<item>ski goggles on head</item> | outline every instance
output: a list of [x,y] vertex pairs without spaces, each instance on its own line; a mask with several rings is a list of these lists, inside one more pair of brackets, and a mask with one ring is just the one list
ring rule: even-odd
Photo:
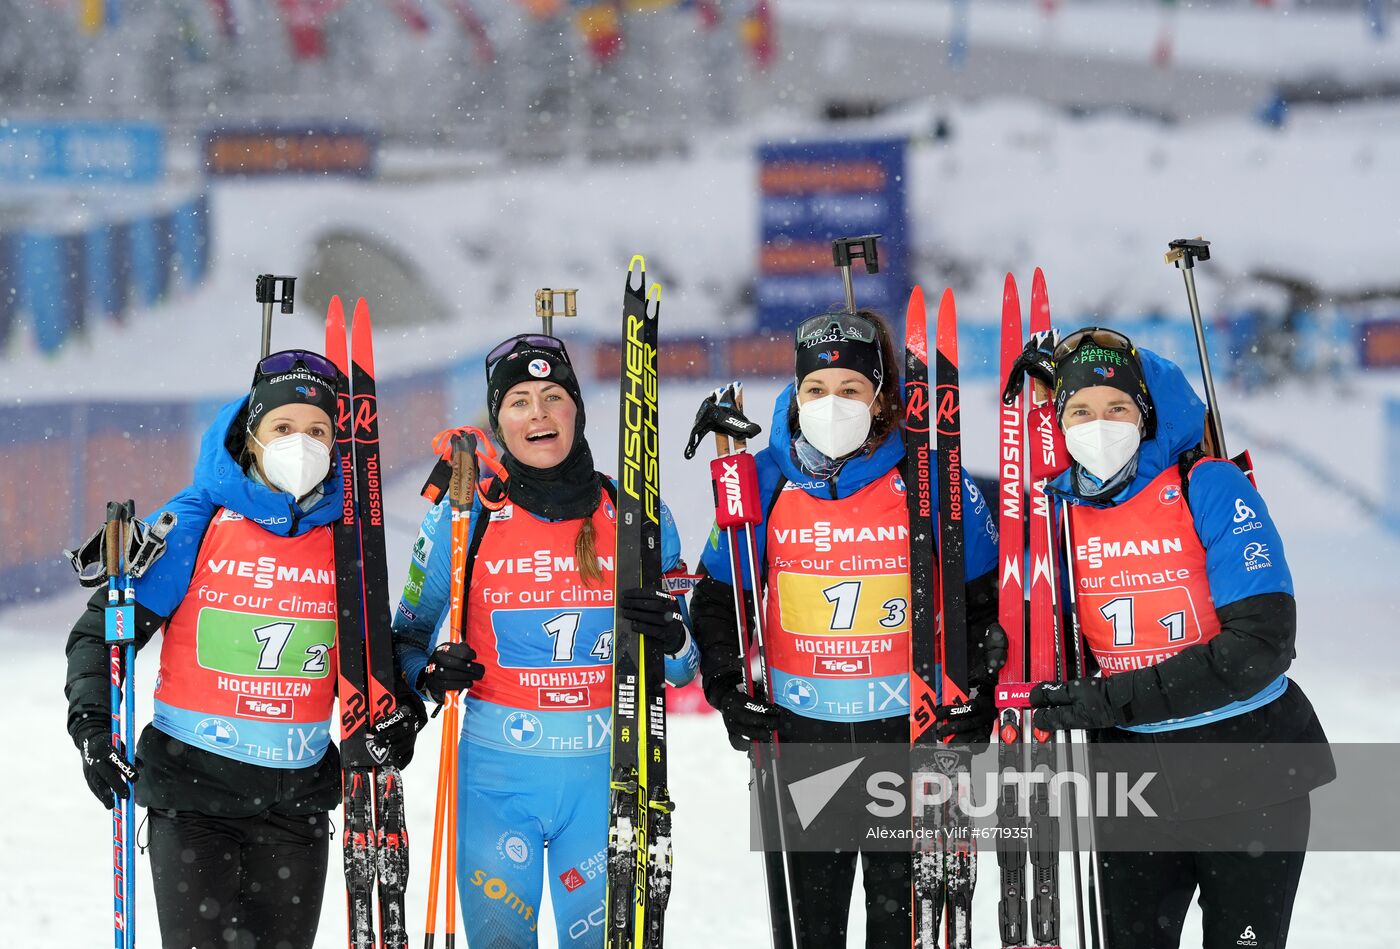
[[1061,341],[1054,351],[1053,358],[1056,364],[1075,353],[1086,341],[1104,349],[1131,354],[1135,353],[1135,346],[1128,337],[1114,330],[1097,327],[1087,327],[1071,333]]
[[311,373],[333,381],[338,377],[338,369],[331,361],[321,354],[305,350],[286,350],[271,354],[259,361],[255,371],[254,384],[261,380],[291,372],[299,365]]
[[853,313],[845,312],[823,314],[805,319],[798,327],[796,333],[796,343],[799,348],[833,342],[857,341],[874,344],[878,337],[878,329],[872,321]]
[[504,341],[490,351],[485,360],[486,373],[489,379],[496,364],[513,352],[520,348],[545,350],[557,354],[562,361],[571,365],[567,351],[562,341],[555,337],[541,334],[521,334]]

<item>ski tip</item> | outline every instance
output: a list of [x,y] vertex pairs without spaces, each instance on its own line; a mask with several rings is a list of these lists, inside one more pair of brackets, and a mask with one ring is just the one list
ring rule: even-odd
[[650,319],[655,319],[659,317],[660,301],[662,292],[662,288],[659,283],[653,282],[650,287],[647,296],[647,309],[646,316]]
[[1018,298],[1018,290],[1016,281],[1013,273],[1009,272],[1005,275],[1004,282],[1004,303]]
[[1030,329],[1032,333],[1050,329],[1050,319],[1047,286],[1042,268],[1037,267],[1034,273],[1032,289],[1031,306],[1031,324]]
[[[645,288],[645,274],[646,268],[644,256],[640,254],[634,254],[628,265],[626,280],[626,287],[629,294],[640,296]],[[638,278],[634,283],[634,273]]]
[[909,298],[908,305],[908,312],[913,314],[916,310],[921,313],[926,312],[924,293],[921,285],[916,284],[912,287]]
[[333,295],[328,305],[326,324],[325,356],[344,374],[348,375],[348,364],[346,344],[344,311],[342,301],[338,295]]
[[352,358],[355,365],[362,369],[372,377],[375,373],[372,336],[372,327],[369,306],[362,296],[356,303],[351,327],[352,345]]
[[936,349],[943,357],[949,359],[956,365],[957,361],[957,334],[955,297],[950,287],[943,291],[939,306],[936,336]]

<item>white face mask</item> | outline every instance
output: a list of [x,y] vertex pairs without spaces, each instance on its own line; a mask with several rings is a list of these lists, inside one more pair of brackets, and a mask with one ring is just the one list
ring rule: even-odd
[[844,457],[859,448],[866,441],[872,422],[871,407],[874,401],[866,403],[832,394],[808,401],[799,406],[799,426],[803,435],[810,444],[829,458],[836,459]]
[[1106,481],[1118,473],[1133,457],[1141,444],[1138,423],[1103,420],[1094,420],[1065,429],[1065,440],[1067,449],[1075,461],[1101,481]]
[[263,450],[261,465],[262,471],[270,485],[291,494],[299,500],[324,481],[329,471],[331,450],[323,443],[304,433],[295,433],[274,439],[266,445],[252,437]]

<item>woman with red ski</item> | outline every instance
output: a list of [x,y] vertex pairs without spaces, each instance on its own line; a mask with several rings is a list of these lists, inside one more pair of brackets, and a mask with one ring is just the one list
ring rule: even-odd
[[[177,517],[163,553],[135,583],[137,648],[163,629],[153,722],[140,737],[134,760],[136,802],[148,808],[152,880],[163,945],[170,947],[313,945],[328,863],[328,812],[341,803],[341,760],[331,738],[336,692],[336,589],[331,525],[342,509],[342,478],[334,456],[337,369],[321,354],[290,349],[260,360],[250,393],[224,406],[203,438],[192,484],[159,508]],[[76,623],[67,643],[68,731],[82,754],[84,777],[96,797],[107,808],[127,795],[131,763],[112,749],[102,589]],[[405,727],[379,736],[395,763],[407,763],[422,714],[421,701]]]
[[[765,588],[766,663],[774,694],[752,698],[744,691],[733,584],[756,587],[746,554],[736,579],[717,529],[701,556],[704,574],[691,600],[707,698],[721,713],[734,748],[747,751],[754,740],[811,743],[909,743],[910,524],[905,481],[904,411],[895,353],[885,321],[869,310],[845,311],[806,319],[795,332],[795,380],[777,399],[767,447],[755,456],[763,521],[756,527],[758,585]],[[789,852],[787,862],[798,943],[805,946],[845,945],[848,911],[858,855],[864,872],[868,946],[909,946],[911,935],[911,858],[909,852]],[[969,629],[982,634],[995,619],[996,533],[985,501],[964,472],[963,516]],[[980,687],[952,724],[943,708],[938,737],[963,742],[986,741],[995,715],[989,686],[993,677],[980,634],[973,643],[972,682]]]
[[[617,520],[617,483],[596,470],[585,432],[585,408],[579,381],[561,340],[532,333],[506,339],[486,356],[487,406],[492,432],[503,448],[504,479],[494,478],[471,498],[463,607],[465,619],[460,642],[448,630],[454,579],[449,501],[441,501],[424,517],[394,624],[396,647],[406,674],[426,696],[439,703],[467,689],[459,759],[457,878],[469,946],[536,946],[544,886],[548,880],[559,945],[600,948],[604,943]],[[679,603],[664,590],[635,588],[622,592],[621,612],[648,641],[664,650],[667,682],[681,686],[694,677],[699,660]],[[660,508],[662,569],[673,569],[680,562],[680,540],[665,504]]]
[[[1047,489],[1058,508],[1071,646],[1084,641],[1100,675],[1071,668],[1066,682],[1038,684],[1031,693],[1035,727],[1048,731],[1090,729],[1095,766],[1111,770],[1116,752],[1146,753],[1166,786],[1149,799],[1163,819],[1150,822],[1159,845],[1129,853],[1124,826],[1110,820],[1096,823],[1105,944],[1113,949],[1176,948],[1191,897],[1199,890],[1206,947],[1275,949],[1284,946],[1309,830],[1309,791],[1333,778],[1333,767],[1322,728],[1303,690],[1286,675],[1295,654],[1296,616],[1293,588],[1281,537],[1260,494],[1235,463],[1203,455],[1206,410],[1177,366],[1110,329],[1087,328],[1056,341],[1052,333],[1035,336],[1017,366],[1054,390],[1054,407],[1072,463]],[[1210,752],[1211,743],[1297,744],[1316,750],[1302,754],[1251,757],[1248,775],[1232,775],[1226,757]]]

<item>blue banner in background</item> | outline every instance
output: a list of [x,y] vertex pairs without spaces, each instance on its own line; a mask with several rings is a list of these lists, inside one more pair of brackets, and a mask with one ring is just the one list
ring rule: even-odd
[[202,194],[173,211],[171,227],[172,253],[172,270],[174,281],[184,289],[195,287],[204,277],[207,271],[209,253],[208,202],[207,196]]
[[44,353],[55,352],[73,330],[83,326],[86,284],[83,278],[83,243],[80,235],[26,234],[19,238],[19,307],[30,315],[34,325],[36,345]]
[[0,233],[0,352],[8,343],[15,320],[15,314],[18,308],[18,290],[19,270],[17,256],[17,240],[11,235]]
[[89,303],[97,317],[118,318],[125,310],[128,297],[129,268],[125,225],[110,224],[96,226],[85,235],[85,252]]
[[52,353],[85,328],[89,318],[123,320],[132,306],[150,307],[165,301],[174,290],[192,291],[208,274],[210,249],[209,199],[203,192],[191,194],[172,209],[156,207],[132,219],[102,220],[71,232],[20,231],[0,234],[0,345],[16,335],[15,328],[23,321],[30,327],[34,344],[41,352]]
[[90,121],[86,122],[43,122],[15,121],[0,129],[0,182],[27,183],[51,183],[118,182],[148,184],[157,181],[163,174],[164,139],[161,126],[151,123]]
[[905,186],[905,144],[903,140],[846,140],[769,144],[760,147],[760,256],[757,289],[757,325],[760,330],[786,331],[806,317],[844,305],[844,290],[839,271],[832,266],[831,240],[874,233],[882,235],[879,245],[880,273],[867,276],[861,263],[852,268],[857,305],[876,310],[899,321],[909,290],[909,241]]

